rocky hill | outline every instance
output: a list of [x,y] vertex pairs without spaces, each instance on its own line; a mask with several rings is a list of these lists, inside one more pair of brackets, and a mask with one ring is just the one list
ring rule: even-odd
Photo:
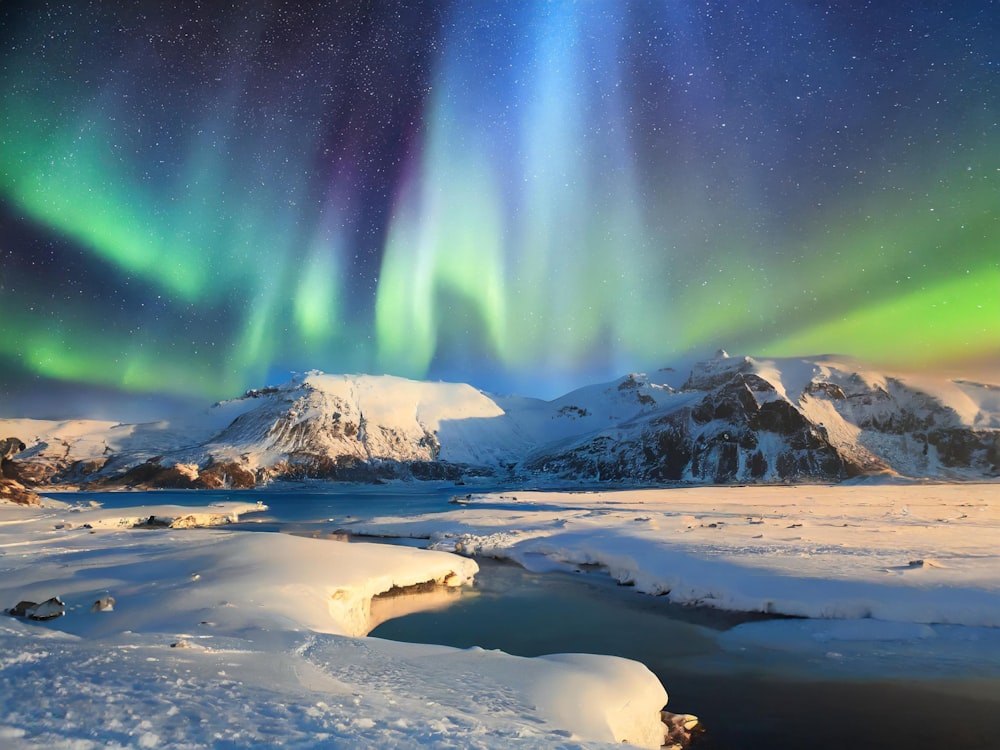
[[580,389],[553,401],[489,395],[463,384],[421,382],[392,377],[328,375],[316,371],[215,406],[196,419],[135,425],[81,421],[0,420],[0,427],[26,445],[6,462],[5,475],[30,485],[69,484],[93,488],[126,486],[200,488],[251,487],[282,479],[373,481],[383,479],[452,479],[481,475],[499,480],[640,483],[715,483],[833,481],[870,474],[969,480],[1000,475],[1000,386],[929,378],[895,378],[831,359],[774,359],[732,358],[722,354],[683,373],[666,369],[652,375],[632,374],[610,383]]

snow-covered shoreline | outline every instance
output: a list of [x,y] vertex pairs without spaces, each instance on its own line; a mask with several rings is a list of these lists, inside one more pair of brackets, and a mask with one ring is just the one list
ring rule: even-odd
[[424,537],[431,548],[510,559],[528,567],[553,566],[571,570],[584,564],[603,567],[620,582],[645,593],[668,596],[673,602],[736,610],[821,618],[870,618],[891,621],[1000,628],[1000,503],[996,484],[843,485],[709,487],[603,492],[555,492],[527,491],[461,495],[453,512],[346,522],[343,529],[357,534]]
[[14,617],[0,619],[0,743],[5,747],[180,747],[247,746],[280,742],[286,746],[399,747],[427,744],[488,748],[510,746],[546,748],[565,743],[595,748],[626,741],[639,746],[658,747],[665,731],[659,713],[668,698],[659,680],[640,663],[609,656],[565,655],[527,659],[497,652],[398,643],[359,636],[371,629],[371,600],[377,594],[430,582],[457,587],[471,581],[478,569],[473,560],[448,553],[374,544],[345,544],[290,535],[216,529],[195,532],[150,522],[215,525],[261,507],[231,502],[202,509],[160,506],[116,510],[51,503],[45,508],[0,505],[0,600],[7,606],[59,596],[66,615],[43,623]]

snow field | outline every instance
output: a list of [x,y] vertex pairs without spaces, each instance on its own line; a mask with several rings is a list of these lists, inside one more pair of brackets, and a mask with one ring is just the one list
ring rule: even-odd
[[[657,678],[639,663],[614,657],[566,655],[528,659],[492,651],[397,643],[360,636],[371,628],[371,599],[379,593],[433,581],[452,588],[470,582],[478,569],[474,561],[448,553],[372,544],[348,544],[289,535],[212,529],[132,528],[134,520],[195,517],[211,524],[258,507],[225,503],[201,511],[165,506],[115,510],[73,508],[54,503],[45,509],[0,506],[0,602],[39,601],[58,594],[66,604],[66,616],[43,623],[5,617],[0,622],[0,746],[7,748],[242,747],[279,744],[288,747],[335,747],[600,748],[624,741],[644,747],[659,747],[665,731],[659,713],[668,698]],[[113,611],[91,612],[93,601],[109,594],[116,599]]]

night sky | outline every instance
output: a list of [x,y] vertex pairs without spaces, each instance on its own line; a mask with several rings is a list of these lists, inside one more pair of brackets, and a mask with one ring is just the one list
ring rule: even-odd
[[576,386],[716,350],[771,356],[842,352],[888,367],[921,368],[1000,362],[1000,8],[997,2],[617,2],[213,2],[4,2],[0,3],[0,392],[0,413],[27,393],[122,392],[228,397],[308,369],[466,381],[487,389],[551,396]]

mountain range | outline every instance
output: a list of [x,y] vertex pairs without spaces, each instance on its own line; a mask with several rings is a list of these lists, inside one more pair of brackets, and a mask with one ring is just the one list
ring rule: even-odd
[[87,420],[0,419],[0,434],[8,436],[2,466],[4,481],[26,487],[64,485],[86,489],[131,487],[248,488],[283,480],[371,481],[394,479],[425,479],[636,484],[787,482],[832,482],[869,475],[976,481],[1000,475],[1000,385],[926,376],[890,376],[839,358],[783,359],[732,357],[721,353],[684,371],[666,368],[650,375],[634,373],[612,382],[579,389],[553,400],[491,395],[465,384],[416,381],[390,376],[302,374],[281,385],[247,391],[242,397],[218,403],[197,415],[140,424]]

